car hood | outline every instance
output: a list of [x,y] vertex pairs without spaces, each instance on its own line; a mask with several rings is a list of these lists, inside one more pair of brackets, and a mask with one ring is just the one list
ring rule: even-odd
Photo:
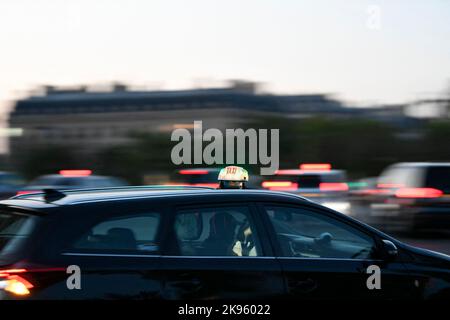
[[450,272],[450,256],[445,254],[426,249],[420,248],[415,247],[407,245],[407,248],[409,252],[413,255],[414,259],[423,263],[428,263],[441,266],[441,267],[448,268]]

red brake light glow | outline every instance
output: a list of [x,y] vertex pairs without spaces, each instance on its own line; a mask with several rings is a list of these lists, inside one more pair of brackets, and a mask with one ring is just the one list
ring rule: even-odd
[[437,198],[442,196],[443,192],[440,190],[432,188],[401,188],[396,191],[395,196],[398,198]]
[[17,196],[20,195],[30,194],[35,193],[39,193],[39,191],[25,190],[20,190],[22,191],[18,191],[16,194]]
[[348,185],[345,183],[325,183],[325,182],[319,184],[319,189],[322,191],[348,191],[349,189]]
[[0,277],[6,277],[10,276],[10,274],[22,273],[26,272],[26,269],[8,269],[6,270],[0,270]]
[[0,270],[0,289],[18,296],[26,296],[30,294],[30,291],[34,286],[26,276],[29,273],[42,272],[56,272],[54,271],[62,272],[66,271],[66,268],[58,267],[53,268],[40,268],[31,270],[25,269],[8,269]]
[[294,182],[288,181],[266,181],[262,182],[262,187],[263,187],[270,190],[282,190],[286,191],[299,189],[298,188],[298,184]]
[[60,170],[59,173],[61,175],[71,177],[88,176],[92,174],[92,170]]
[[305,173],[301,170],[297,169],[280,169],[282,170],[277,170],[275,171],[275,175],[297,175]]
[[186,175],[203,175],[208,174],[208,170],[196,169],[181,169],[183,170],[179,170],[179,174]]
[[214,188],[218,188],[219,187],[219,183],[194,183],[196,184],[191,184],[191,186],[204,187]]
[[331,164],[327,163],[312,163],[310,164],[301,164],[300,166],[300,170],[307,171],[327,171],[331,170]]
[[17,274],[22,274],[28,272],[24,269],[9,269],[7,270],[0,270],[0,289],[6,291],[15,295],[22,296],[29,295],[30,293],[29,289],[35,287],[30,282],[23,277]]

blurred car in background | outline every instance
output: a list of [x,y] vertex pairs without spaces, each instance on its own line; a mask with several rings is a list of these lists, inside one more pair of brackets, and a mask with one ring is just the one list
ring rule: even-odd
[[351,210],[350,214],[355,218],[362,220],[367,220],[370,215],[368,213],[370,212],[372,204],[380,193],[386,192],[386,190],[378,187],[378,177],[368,177],[349,183],[349,198],[351,205]]
[[176,171],[174,178],[175,182],[169,184],[176,184],[192,186],[218,188],[219,184],[217,180],[220,170],[220,168],[193,168],[191,169],[183,169]]
[[342,213],[348,214],[350,210],[350,204],[348,200],[348,193],[349,189],[347,182],[346,172],[343,170],[332,169],[331,164],[301,164],[299,169],[287,169],[277,170],[275,175],[266,180],[262,181],[261,186],[266,189],[276,191],[283,191],[297,194],[310,199],[325,206]]
[[[173,181],[168,183],[170,185],[176,185],[191,186],[204,187],[219,188],[218,176],[222,168],[189,168],[187,169],[176,170]],[[260,188],[261,177],[249,174],[249,180],[247,184],[247,188],[256,189]]]
[[25,180],[19,175],[15,173],[11,172],[7,172],[1,171],[0,174],[0,199],[6,199],[10,197],[15,195],[25,184]]
[[450,163],[397,163],[386,168],[379,177],[376,188],[372,193],[369,215],[368,222],[380,226],[414,232],[429,229],[450,230]]
[[21,190],[17,192],[18,195],[23,194],[40,192],[45,189],[67,190],[72,189],[94,188],[113,187],[125,186],[129,184],[120,178],[105,176],[93,175],[91,170],[62,170],[57,174],[50,174],[41,176],[32,181]]

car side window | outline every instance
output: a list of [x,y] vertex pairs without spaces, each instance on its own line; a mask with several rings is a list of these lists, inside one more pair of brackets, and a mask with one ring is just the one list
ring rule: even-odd
[[284,257],[323,258],[358,259],[368,259],[372,258],[376,248],[374,240],[368,235],[340,221],[314,211],[298,207],[282,206],[265,206],[265,210],[273,226]]
[[125,251],[132,251],[136,252],[154,254],[159,251],[159,245],[156,241],[157,233],[160,220],[160,215],[157,213],[145,213],[139,214],[116,217],[106,219],[95,224],[73,243],[72,249],[83,250],[88,250],[98,252]]
[[255,229],[249,209],[246,207],[218,207],[214,208],[207,208],[183,210],[178,211],[176,215],[174,229],[177,240],[180,256],[257,256],[261,255],[261,251],[258,236]]

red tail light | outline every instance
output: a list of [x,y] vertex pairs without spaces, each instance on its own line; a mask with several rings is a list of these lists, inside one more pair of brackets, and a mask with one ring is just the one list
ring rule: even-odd
[[196,184],[191,184],[192,186],[201,187],[217,188],[219,187],[219,183],[194,183]]
[[308,164],[302,164],[300,165],[300,169],[304,171],[327,171],[331,170],[331,164],[327,163],[310,163]]
[[27,272],[27,269],[9,269],[7,270],[0,270],[0,289],[19,296],[25,296],[30,294],[29,288],[30,289],[34,287],[27,279],[19,275]]
[[279,191],[283,190],[285,191],[294,190],[298,189],[298,183],[293,182],[289,181],[266,181],[262,182],[262,187],[263,187],[270,190],[279,190]]
[[183,170],[179,170],[179,174],[186,175],[204,175],[208,174],[208,170],[196,169],[181,169]]
[[348,185],[345,183],[320,183],[319,185],[319,189],[322,191],[348,191],[349,189]]
[[30,194],[34,193],[38,193],[41,191],[36,191],[24,190],[20,190],[22,191],[18,191],[16,194],[17,196],[20,195]]
[[443,192],[440,190],[432,188],[401,188],[396,191],[395,196],[398,198],[437,198],[442,196]]
[[92,174],[92,170],[89,170],[84,169],[80,170],[61,170],[60,169],[59,174],[67,177],[77,177],[88,176]]
[[276,170],[275,173],[277,175],[299,175],[304,173],[304,171],[299,169],[279,169],[281,170]]
[[3,290],[17,296],[26,296],[30,294],[30,289],[35,287],[29,278],[31,273],[44,272],[65,271],[65,268],[43,268],[31,270],[25,269],[8,269],[0,270],[0,290]]

